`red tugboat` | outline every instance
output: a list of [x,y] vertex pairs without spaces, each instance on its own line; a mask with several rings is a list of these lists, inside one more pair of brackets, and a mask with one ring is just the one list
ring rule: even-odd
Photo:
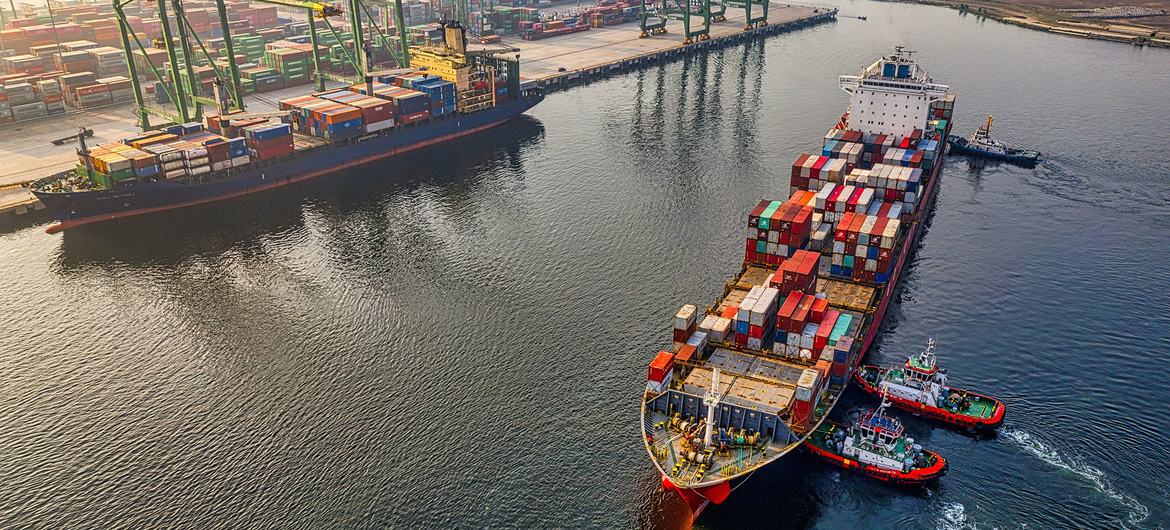
[[895,407],[956,426],[979,430],[989,430],[997,428],[1004,421],[1005,407],[999,400],[963,389],[948,388],[946,370],[937,366],[934,351],[934,342],[931,338],[925,350],[918,354],[909,356],[903,367],[885,368],[870,365],[861,367],[856,374],[856,379],[863,390],[874,395],[885,393]]
[[853,425],[848,427],[825,421],[804,443],[804,447],[812,453],[840,467],[855,470],[864,475],[886,482],[903,485],[917,485],[937,479],[945,473],[948,467],[947,461],[937,453],[924,449],[905,434],[903,425],[895,418],[884,414],[890,402],[884,399],[878,410],[869,410]]

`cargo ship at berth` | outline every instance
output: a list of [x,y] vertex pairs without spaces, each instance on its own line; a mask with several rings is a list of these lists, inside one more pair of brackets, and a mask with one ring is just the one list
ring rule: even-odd
[[711,502],[721,503],[753,473],[796,449],[823,423],[874,341],[900,279],[919,238],[937,192],[954,103],[949,87],[937,83],[900,47],[852,76],[841,76],[839,85],[851,98],[847,113],[825,136],[820,151],[801,155],[792,166],[788,200],[762,200],[748,214],[745,256],[740,271],[724,285],[721,297],[702,309],[686,304],[674,317],[672,347],[657,354],[650,363],[641,412],[644,445],[666,488],[678,492],[696,515]]
[[487,130],[519,116],[544,99],[536,84],[520,80],[518,57],[498,57],[487,52],[468,52],[463,28],[449,24],[441,46],[412,49],[412,68],[367,77],[366,82],[335,90],[282,100],[278,112],[260,114],[230,113],[208,116],[204,122],[180,124],[90,149],[82,143],[76,168],[32,182],[31,191],[60,222],[47,229],[52,232],[86,224],[204,204],[238,197],[334,173]]

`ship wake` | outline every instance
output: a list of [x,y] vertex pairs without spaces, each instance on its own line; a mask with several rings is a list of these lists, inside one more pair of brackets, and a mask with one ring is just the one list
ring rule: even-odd
[[1128,510],[1126,521],[1119,521],[1123,527],[1138,527],[1149,517],[1149,509],[1131,496],[1115,488],[1104,472],[1073,457],[1060,454],[1055,448],[1028,432],[1011,429],[1003,429],[1002,434],[1025,451],[1048,464],[1071,473],[1092,484],[1098,492],[1116,501]]

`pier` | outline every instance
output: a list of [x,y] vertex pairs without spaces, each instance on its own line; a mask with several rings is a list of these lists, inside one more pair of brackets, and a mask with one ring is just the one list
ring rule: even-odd
[[726,21],[711,24],[710,40],[684,45],[681,34],[682,22],[668,21],[666,34],[641,38],[636,22],[600,28],[565,36],[533,41],[510,38],[504,40],[504,44],[518,49],[522,62],[521,72],[525,77],[536,80],[540,86],[556,90],[680,57],[690,53],[787,32],[836,19],[837,11],[821,8],[773,3],[769,7],[769,25],[757,28],[745,29],[745,14],[740,10],[729,8]]

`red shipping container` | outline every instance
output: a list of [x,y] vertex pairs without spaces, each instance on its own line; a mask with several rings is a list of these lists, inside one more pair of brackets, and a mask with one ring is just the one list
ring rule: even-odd
[[748,336],[744,334],[735,333],[735,342],[738,347],[742,348],[746,347],[747,343]]
[[675,357],[675,361],[678,363],[686,363],[692,361],[697,351],[695,346],[684,344],[679,350]]
[[733,304],[728,306],[720,315],[723,318],[727,318],[731,320],[735,319],[738,312],[738,305]]
[[801,154],[795,162],[793,163],[791,173],[791,179],[790,183],[794,183],[797,179],[801,178],[801,174],[802,168],[810,156],[809,154]]
[[805,324],[807,323],[809,314],[815,297],[809,294],[803,294],[801,300],[789,321],[790,327],[786,330],[791,333],[801,333]]
[[[804,295],[798,291],[790,291],[784,301],[779,307],[777,314],[776,323],[777,328],[787,331],[791,328],[791,319]],[[776,283],[772,283],[774,288]]]
[[282,156],[286,156],[293,153],[293,145],[289,143],[286,145],[274,146],[263,148],[252,147],[250,150],[254,155],[254,157],[262,160],[266,160]]
[[810,178],[815,179],[819,178],[820,172],[823,168],[826,163],[831,159],[827,157],[819,156],[817,160],[813,165],[810,175]]
[[828,344],[828,340],[834,326],[839,316],[839,312],[835,310],[829,310],[824,313],[824,317],[820,321],[817,332],[814,338],[814,352],[819,352]]
[[821,323],[828,309],[829,305],[827,298],[816,298],[813,304],[810,314],[810,321],[816,323]]
[[690,337],[694,330],[689,329],[679,330],[681,329],[673,329],[673,342],[686,342]]
[[763,326],[749,325],[749,330],[748,337],[756,339],[761,339],[763,336],[764,330]]
[[758,256],[755,250],[756,244],[755,240],[751,239],[748,239],[745,251],[745,260],[749,262],[754,263],[758,261]]
[[665,379],[668,373],[673,369],[675,356],[671,352],[665,351],[660,351],[652,361],[649,366],[648,371],[648,379],[655,382],[662,383]]

